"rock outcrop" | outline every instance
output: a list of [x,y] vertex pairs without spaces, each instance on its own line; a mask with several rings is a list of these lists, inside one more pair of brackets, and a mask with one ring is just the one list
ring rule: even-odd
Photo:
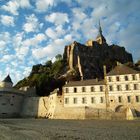
[[65,47],[65,48],[63,56],[65,62],[67,66],[67,71],[74,71],[72,70],[78,71],[81,78],[82,79],[103,78],[103,65],[106,65],[107,67],[107,71],[109,71],[115,66],[117,61],[118,61],[121,63],[133,62],[132,55],[126,51],[124,47],[122,47],[115,45],[110,45],[110,47],[107,43],[101,44],[96,41],[93,41],[91,40],[87,42],[86,45],[81,44],[75,41],[70,45]]

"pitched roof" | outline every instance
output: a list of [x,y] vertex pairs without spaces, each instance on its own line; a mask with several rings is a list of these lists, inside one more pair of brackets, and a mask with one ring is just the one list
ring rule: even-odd
[[140,73],[140,72],[133,69],[129,67],[122,64],[121,64],[119,65],[118,65],[112,70],[108,73],[107,72],[107,76],[116,75],[120,75],[129,74],[133,74]]
[[13,83],[10,76],[9,75],[2,81],[4,82]]
[[104,85],[104,81],[99,81],[96,79],[90,79],[90,80],[76,81],[71,81],[65,85],[63,86],[66,87],[78,86],[82,86],[95,85]]

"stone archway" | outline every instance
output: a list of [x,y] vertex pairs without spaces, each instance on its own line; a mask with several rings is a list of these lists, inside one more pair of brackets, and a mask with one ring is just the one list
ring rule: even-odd
[[123,105],[119,105],[115,108],[115,112],[124,112],[126,109],[127,108]]

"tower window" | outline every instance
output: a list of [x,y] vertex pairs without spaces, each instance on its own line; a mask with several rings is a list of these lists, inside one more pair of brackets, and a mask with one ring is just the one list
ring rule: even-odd
[[136,80],[136,75],[132,75],[132,80]]

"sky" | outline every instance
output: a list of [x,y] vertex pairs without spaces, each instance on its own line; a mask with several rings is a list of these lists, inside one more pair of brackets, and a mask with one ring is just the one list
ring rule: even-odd
[[54,60],[54,57],[58,54],[63,54],[64,48],[65,46],[70,44],[75,41],[85,44],[86,41],[90,39],[95,40],[98,33],[98,23],[100,19],[103,32],[108,44],[116,44],[124,47],[128,52],[132,53],[134,61],[140,60],[140,47],[139,43],[140,37],[140,0],[0,0],[0,67],[0,82],[8,74],[10,74],[12,79],[15,84],[20,80],[29,75],[31,71],[32,66],[36,64],[44,64],[48,60]]

